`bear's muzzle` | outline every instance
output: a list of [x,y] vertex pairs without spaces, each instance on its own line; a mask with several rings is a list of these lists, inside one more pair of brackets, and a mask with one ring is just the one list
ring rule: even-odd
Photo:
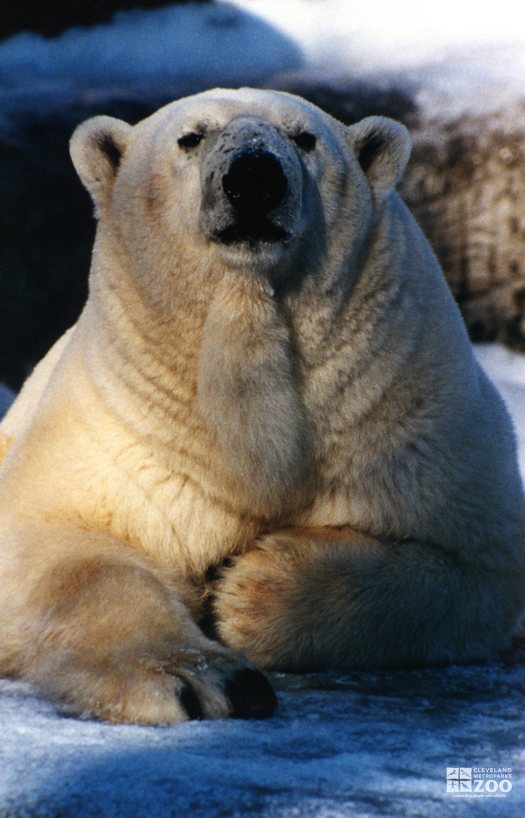
[[297,214],[300,209],[302,177],[299,161],[295,152],[271,123],[252,116],[239,116],[232,120],[207,146],[202,160],[201,175],[203,193],[201,207],[201,226],[205,234],[213,241],[223,245],[255,249],[260,246],[284,244],[295,235]]

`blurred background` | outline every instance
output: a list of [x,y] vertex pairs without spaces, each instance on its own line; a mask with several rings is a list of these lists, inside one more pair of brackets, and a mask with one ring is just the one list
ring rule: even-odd
[[74,173],[68,154],[68,140],[77,123],[100,112],[137,122],[168,101],[209,87],[251,85],[298,92],[348,124],[372,113],[400,118],[412,131],[415,151],[401,191],[427,233],[442,264],[475,341],[498,341],[525,352],[525,13],[519,3],[507,0],[496,5],[446,0],[438,5],[380,0],[245,0],[166,3],[161,0],[57,0],[48,4],[31,0],[3,0],[0,28],[0,380],[16,389],[56,338],[74,322],[85,298],[94,227],[91,202]]

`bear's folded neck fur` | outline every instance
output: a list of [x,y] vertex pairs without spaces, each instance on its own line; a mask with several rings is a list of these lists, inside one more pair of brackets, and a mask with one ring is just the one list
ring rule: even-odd
[[[176,429],[198,437],[209,462],[209,478],[221,485],[221,489],[238,498],[240,509],[265,518],[275,518],[309,502],[313,477],[312,442],[300,396],[299,366],[295,360],[287,320],[264,277],[222,268],[208,304],[189,314],[186,306],[170,318],[154,313],[139,295],[128,270],[114,258],[111,272],[92,269],[90,298],[79,323],[83,355],[92,359],[89,368],[96,389],[112,413],[116,413],[132,434],[157,448],[161,459],[171,452],[174,459],[169,465],[176,473],[179,442],[170,440]],[[97,335],[88,330],[96,319]]]
[[[384,302],[394,303],[407,286],[407,269],[383,265],[383,249],[389,242],[394,209],[387,205],[360,238],[360,249],[349,259],[340,254],[317,275],[308,276],[299,290],[281,298],[273,296],[267,277],[253,272],[219,266],[206,272],[215,284],[205,300],[176,304],[185,293],[175,293],[165,308],[146,302],[139,290],[140,273],[124,263],[125,254],[95,254],[90,299],[86,311],[96,314],[97,336],[85,334],[85,354],[97,359],[89,368],[101,394],[132,433],[158,447],[159,457],[172,456],[169,467],[176,471],[179,466],[172,437],[176,428],[197,437],[210,462],[209,477],[238,498],[242,510],[266,518],[278,518],[306,505],[322,477],[317,472],[322,455],[310,417],[319,425],[335,397],[323,384],[323,371],[328,361],[338,360],[344,347],[344,384],[351,389],[355,361],[361,360],[363,348],[379,348],[387,358],[391,347],[397,351],[391,367],[396,371],[405,359],[399,338],[392,345],[383,334],[394,323],[385,315]],[[370,407],[356,396],[347,406],[355,424]],[[412,351],[419,327],[404,328],[402,344]],[[376,383],[368,391],[379,399],[391,383],[391,374],[385,383]],[[173,280],[183,279],[180,259],[174,259]],[[373,256],[366,250],[373,231]],[[118,389],[108,388],[110,382],[118,382]],[[105,268],[99,267],[103,255]]]
[[292,508],[307,499],[313,476],[312,446],[311,434],[300,395],[299,368],[290,338],[290,328],[282,311],[263,280],[239,276],[236,271],[224,276],[213,297],[204,326],[200,353],[197,396],[199,409],[244,492],[248,492],[256,508]]

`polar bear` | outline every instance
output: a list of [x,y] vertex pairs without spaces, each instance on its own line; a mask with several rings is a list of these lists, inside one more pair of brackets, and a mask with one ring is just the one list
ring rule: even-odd
[[463,324],[428,242],[395,191],[410,155],[407,129],[391,120],[372,116],[348,128],[298,97],[272,91],[217,89],[174,102],[133,127],[110,117],[95,117],[77,128],[70,149],[77,172],[94,201],[98,223],[87,303],[79,319],[37,367],[0,427],[6,452],[0,472],[0,672],[28,680],[72,712],[113,721],[162,724],[198,717],[263,717],[272,714],[276,700],[264,669],[390,668],[488,659],[507,647],[524,598],[524,502],[511,423],[500,397],[474,360]]

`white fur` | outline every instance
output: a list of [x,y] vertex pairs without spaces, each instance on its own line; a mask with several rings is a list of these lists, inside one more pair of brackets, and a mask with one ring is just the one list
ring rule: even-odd
[[[78,128],[70,147],[77,171],[94,199],[99,220],[88,302],[77,324],[38,367],[0,428],[11,444],[0,472],[1,607],[2,667],[37,682],[49,695],[112,720],[175,721],[185,714],[167,699],[164,677],[142,677],[144,644],[163,668],[169,642],[172,673],[187,678],[184,649],[196,652],[215,668],[213,677],[192,671],[206,715],[226,714],[219,682],[228,654],[196,629],[207,568],[234,554],[237,560],[213,589],[219,633],[227,644],[266,666],[368,666],[483,658],[505,647],[523,601],[524,505],[511,424],[501,399],[475,362],[464,326],[430,247],[394,189],[408,161],[410,139],[402,125],[375,117],[347,128],[304,101],[281,93],[245,90],[208,92],[171,104],[132,128],[111,118],[97,118]],[[317,135],[316,149],[294,159],[302,167],[301,212],[289,242],[269,248],[219,247],[202,234],[199,219],[201,188],[199,152],[182,152],[176,139],[199,126],[218,132],[245,111],[267,121],[290,151],[290,136],[302,129]],[[121,701],[104,656],[129,649],[129,697]],[[92,624],[94,599],[105,606],[108,628],[113,616],[136,624],[133,637],[107,631]],[[272,282],[293,275],[299,283],[276,294]],[[74,588],[75,618],[61,611]],[[99,578],[106,575],[120,578],[112,586]],[[340,526],[359,532],[341,538]],[[159,706],[149,706],[158,688]]]

